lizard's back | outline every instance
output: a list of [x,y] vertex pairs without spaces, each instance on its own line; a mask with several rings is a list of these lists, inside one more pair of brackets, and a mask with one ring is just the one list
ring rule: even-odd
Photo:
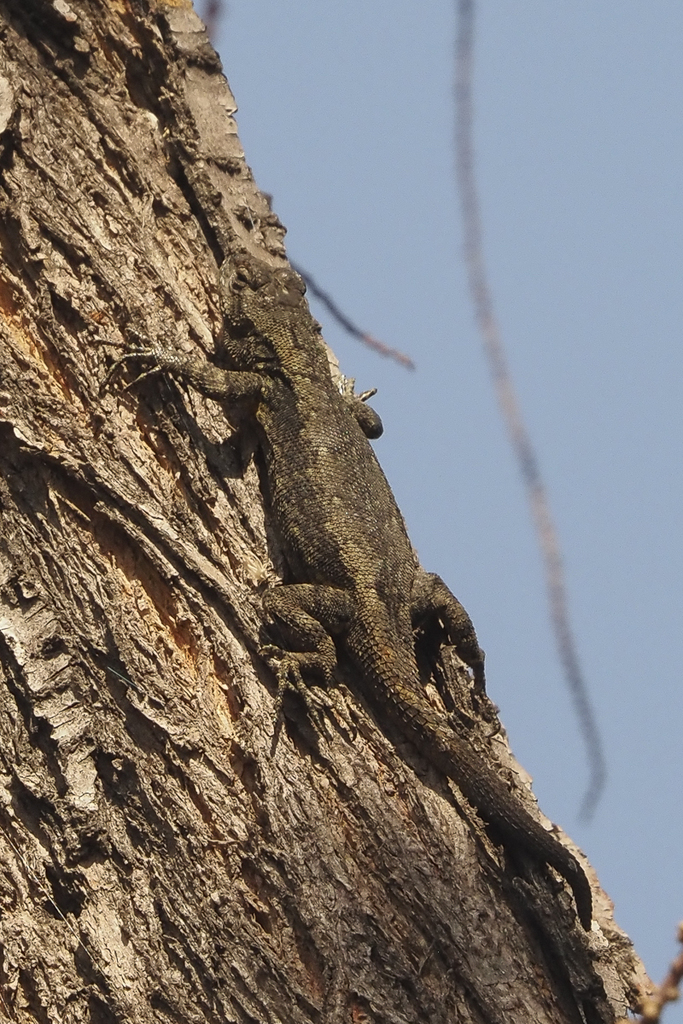
[[266,440],[264,446],[273,510],[295,574],[307,581],[375,592],[390,607],[399,593],[404,601],[417,565],[401,514],[369,442],[338,392],[328,377],[299,381],[295,392],[288,384],[276,384],[272,404],[260,414]]

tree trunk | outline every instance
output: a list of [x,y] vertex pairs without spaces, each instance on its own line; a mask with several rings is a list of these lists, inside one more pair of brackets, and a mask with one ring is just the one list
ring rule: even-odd
[[[353,678],[316,698],[327,706],[322,730],[293,697],[278,736],[273,726],[274,680],[261,657],[261,589],[283,569],[259,485],[257,452],[247,427],[228,423],[219,407],[159,376],[99,390],[114,359],[148,339],[209,356],[220,330],[216,267],[237,243],[274,260],[283,255],[283,229],[254,184],[236,135],[233,98],[198,18],[186,3],[145,0],[8,0],[0,5],[0,334],[0,1018],[24,1022],[447,1022],[608,1022],[623,1014],[647,979],[603,897],[590,936],[576,926],[571,895],[551,870],[517,872],[467,802],[408,744],[382,727],[355,694]],[[447,650],[435,676],[454,721],[507,777],[536,815],[535,802],[511,760],[488,703],[474,704],[468,679]]]

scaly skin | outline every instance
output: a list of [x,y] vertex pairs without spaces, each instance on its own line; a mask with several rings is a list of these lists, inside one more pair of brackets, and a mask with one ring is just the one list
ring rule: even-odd
[[309,311],[301,278],[289,269],[276,269],[243,254],[224,263],[220,281],[226,327],[221,352],[231,368],[226,370],[161,349],[134,354],[136,358],[150,358],[155,368],[176,375],[210,398],[229,404],[239,400],[252,409],[264,457],[269,500],[295,583],[271,588],[264,597],[265,611],[278,627],[283,646],[265,651],[276,664],[281,693],[290,686],[305,692],[305,676],[314,673],[330,682],[337,662],[336,645],[341,645],[359,671],[359,686],[381,719],[387,715],[444,774],[453,780],[484,820],[493,825],[506,844],[539,862],[552,865],[571,885],[582,926],[590,929],[592,906],[590,885],[576,858],[527,812],[494,770],[453,729],[448,720],[424,699],[415,653],[414,629],[437,619],[464,662],[472,668],[477,686],[484,688],[484,662],[470,618],[439,577],[427,573],[419,565],[391,491],[367,438],[381,433],[380,419],[354,396],[341,395],[333,383],[319,328]]

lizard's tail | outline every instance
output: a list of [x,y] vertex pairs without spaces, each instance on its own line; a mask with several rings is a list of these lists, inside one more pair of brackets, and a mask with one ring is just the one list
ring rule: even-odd
[[485,821],[491,824],[511,846],[522,850],[533,859],[551,865],[567,881],[573,892],[579,919],[586,930],[590,930],[592,917],[592,893],[587,877],[574,855],[528,813],[522,804],[507,787],[500,776],[476,753],[469,744],[454,732],[445,718],[410,691],[394,686],[383,704],[391,708],[397,724],[405,731],[408,726],[416,744],[459,788]]

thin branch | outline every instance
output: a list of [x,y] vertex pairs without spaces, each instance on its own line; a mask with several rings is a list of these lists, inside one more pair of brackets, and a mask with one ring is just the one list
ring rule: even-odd
[[217,31],[223,18],[227,16],[227,4],[222,0],[205,0],[203,8],[201,12],[201,16],[206,26],[209,38],[215,42]]
[[[290,264],[304,279],[310,292],[326,307],[331,314],[346,331],[358,340],[384,357],[392,359],[410,370],[415,370],[415,363],[409,356],[387,345],[369,333],[358,328],[341,309],[328,293],[319,286],[309,273],[297,266],[290,260]],[[214,38],[221,20],[227,13],[227,6],[224,0],[205,0],[204,8],[202,13],[210,38]]]
[[580,666],[569,619],[563,568],[558,540],[533,445],[524,425],[509,371],[493,304],[484,260],[479,202],[475,178],[473,146],[472,73],[474,21],[474,0],[458,0],[458,29],[456,47],[456,140],[457,174],[464,226],[464,253],[477,322],[492,375],[497,396],[527,492],[544,564],[551,618],[559,655],[586,747],[590,773],[589,784],[582,801],[581,816],[585,819],[592,817],[606,780],[606,763],[589,693]]
[[[680,997],[679,987],[683,977],[683,951],[673,961],[662,984],[656,988],[652,996],[643,999],[639,1009],[641,1015],[637,1022],[630,1022],[624,1019],[620,1020],[616,1024],[657,1024],[660,1020],[662,1011],[667,1003],[677,1001]],[[683,922],[678,925],[677,941],[683,946]]]
[[354,337],[381,355],[392,359],[411,370],[415,370],[415,363],[410,357],[378,340],[373,336],[357,327],[339,307],[329,294],[319,286],[309,273],[290,260],[291,266],[305,281],[309,291],[321,302],[344,329]]

